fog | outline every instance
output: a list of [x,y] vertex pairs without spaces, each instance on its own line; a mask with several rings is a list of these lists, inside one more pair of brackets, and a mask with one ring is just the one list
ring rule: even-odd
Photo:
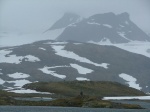
[[78,14],[82,16],[83,17],[87,17],[97,13],[113,12],[117,14],[120,13],[124,12],[128,12],[130,15],[130,19],[146,32],[150,32],[150,27],[149,23],[150,17],[150,0],[0,0],[0,31],[13,32],[30,33],[41,32],[45,31],[47,29],[57,20],[66,12],[73,12]]

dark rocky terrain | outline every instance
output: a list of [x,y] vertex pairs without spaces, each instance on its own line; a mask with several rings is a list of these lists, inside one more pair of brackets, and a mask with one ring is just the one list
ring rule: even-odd
[[[7,88],[8,90],[17,89],[27,83],[38,81],[42,82],[57,81],[65,81],[63,80],[69,81],[80,80],[103,81],[113,81],[128,85],[128,81],[120,77],[119,74],[124,73],[130,75],[136,79],[135,83],[142,87],[142,91],[146,92],[150,91],[149,85],[150,85],[149,78],[150,80],[150,74],[149,76],[150,70],[149,68],[150,64],[150,59],[144,56],[126,51],[112,46],[102,46],[91,44],[85,43],[69,42],[67,43],[47,40],[45,41],[41,41],[30,44],[19,46],[14,47],[0,48],[1,56],[5,52],[12,51],[8,53],[6,53],[0,61],[1,85],[1,89]],[[27,74],[30,76],[24,77],[20,76],[20,78],[16,78],[14,73],[18,73]],[[9,62],[9,58],[13,58],[14,62]],[[19,63],[15,63],[15,59],[16,60],[19,61]],[[34,57],[29,57],[30,54]],[[23,85],[21,82],[18,81],[23,81]],[[62,53],[65,56],[61,56]],[[21,58],[15,58],[19,56]],[[81,67],[80,71],[78,68]],[[45,72],[43,72],[45,68]],[[13,74],[13,76],[10,75]]]

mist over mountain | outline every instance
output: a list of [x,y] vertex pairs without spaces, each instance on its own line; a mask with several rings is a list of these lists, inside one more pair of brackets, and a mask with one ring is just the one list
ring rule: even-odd
[[73,14],[69,14],[68,17],[65,15],[53,25],[50,29],[56,29],[65,28],[64,32],[59,36],[58,36],[56,40],[62,41],[75,40],[73,41],[85,42],[92,41],[96,42],[105,41],[109,41],[112,43],[126,43],[132,41],[150,41],[150,37],[135,24],[131,21],[128,13],[122,13],[117,15],[111,12],[110,13],[98,14],[88,17],[90,18],[83,19],[77,22],[77,20],[75,21],[71,21],[69,20],[72,15]]
[[53,30],[57,29],[64,28],[69,25],[73,23],[75,23],[79,21],[80,17],[80,16],[76,14],[69,12],[71,13],[67,12],[69,13],[65,13],[62,18],[57,21],[57,22],[53,24],[51,28],[47,30]]

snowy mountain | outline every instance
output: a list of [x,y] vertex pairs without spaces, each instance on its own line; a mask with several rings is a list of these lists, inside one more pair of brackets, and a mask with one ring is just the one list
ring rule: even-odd
[[[58,36],[57,40],[62,41],[72,40],[82,42],[86,42],[91,41],[98,42],[109,41],[112,43],[125,43],[133,41],[150,41],[150,37],[144,32],[136,25],[130,20],[129,15],[128,13],[124,13],[116,15],[113,13],[105,13],[103,14],[98,14],[88,17],[90,18],[82,19],[81,21],[77,22],[70,22],[72,23],[63,25],[64,21],[64,17],[63,17],[54,24],[51,29],[53,29],[53,27],[58,29],[64,27],[66,28],[60,36]],[[69,21],[67,22],[69,23]]]
[[115,81],[146,92],[150,92],[150,81],[149,83],[150,75],[149,76],[150,70],[149,68],[150,64],[150,58],[146,57],[142,55],[129,52],[121,49],[114,46],[109,46],[97,45],[89,43],[65,42],[45,40],[46,41],[41,41],[30,44],[12,47],[0,48],[0,88],[10,91],[17,92],[22,91],[22,86],[28,83],[39,81],[46,81],[44,82],[53,81],[75,80],[79,80],[96,81]]

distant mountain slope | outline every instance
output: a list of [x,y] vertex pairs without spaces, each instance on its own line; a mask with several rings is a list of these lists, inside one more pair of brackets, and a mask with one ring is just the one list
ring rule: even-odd
[[13,91],[22,87],[23,85],[37,81],[45,81],[43,82],[52,81],[59,81],[67,80],[69,81],[74,80],[85,81],[83,80],[92,81],[113,81],[121,83],[137,89],[140,89],[146,92],[150,92],[150,83],[149,81],[150,77],[149,72],[150,74],[150,58],[140,55],[128,52],[119,48],[111,46],[103,46],[87,43],[67,42],[51,41],[45,40],[47,41],[41,41],[30,44],[19,46],[14,47],[0,48],[0,87],[9,91]]
[[[136,25],[130,20],[129,15],[128,13],[124,13],[116,15],[113,13],[105,13],[103,14],[97,14],[92,16],[88,18],[68,26],[66,28],[62,34],[57,38],[57,40],[62,41],[72,40],[82,42],[92,41],[96,42],[105,41],[109,41],[113,43],[126,43],[132,41],[150,41],[150,37],[144,32]],[[62,24],[61,19],[54,24]]]
[[60,29],[65,27],[71,24],[79,21],[80,17],[79,15],[72,13],[65,13],[62,18],[57,21],[57,22],[52,25],[50,29],[49,29],[46,31],[51,30]]

